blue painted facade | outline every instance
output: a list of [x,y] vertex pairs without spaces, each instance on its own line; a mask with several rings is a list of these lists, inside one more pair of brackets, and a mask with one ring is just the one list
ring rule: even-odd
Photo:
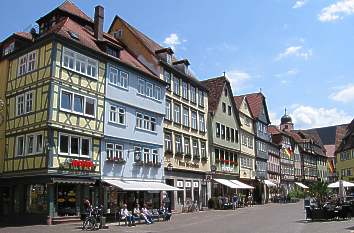
[[165,84],[157,79],[117,64],[107,64],[107,73],[105,102],[104,127],[104,139],[101,143],[101,174],[102,178],[119,178],[127,180],[148,180],[163,181],[164,172],[163,165],[163,119],[165,112]]

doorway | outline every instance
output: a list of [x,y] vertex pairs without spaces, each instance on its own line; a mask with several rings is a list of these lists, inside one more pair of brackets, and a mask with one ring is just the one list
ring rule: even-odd
[[58,216],[72,216],[77,215],[76,205],[77,199],[77,194],[76,185],[70,184],[58,183],[57,188],[57,197],[56,201],[57,205],[57,210]]

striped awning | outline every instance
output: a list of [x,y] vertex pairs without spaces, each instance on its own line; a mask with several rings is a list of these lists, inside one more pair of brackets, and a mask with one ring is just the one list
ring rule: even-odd
[[238,189],[253,189],[255,188],[251,186],[241,182],[242,181],[235,180],[231,180],[231,182],[235,183],[238,187]]
[[61,183],[78,184],[95,184],[96,181],[95,180],[87,179],[83,179],[67,178],[53,178],[53,183]]
[[101,181],[126,191],[181,191],[183,190],[163,183],[162,182],[152,181],[135,181],[127,180],[109,179],[105,179]]
[[309,187],[299,182],[295,182],[295,184],[301,187],[301,188],[308,189]]
[[239,186],[229,180],[223,179],[214,179],[214,181],[215,181],[226,186],[230,188],[237,189],[239,188]]

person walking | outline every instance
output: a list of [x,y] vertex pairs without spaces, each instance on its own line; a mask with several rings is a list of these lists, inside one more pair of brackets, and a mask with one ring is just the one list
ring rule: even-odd
[[238,195],[235,193],[232,198],[233,210],[236,210],[237,209],[238,201]]

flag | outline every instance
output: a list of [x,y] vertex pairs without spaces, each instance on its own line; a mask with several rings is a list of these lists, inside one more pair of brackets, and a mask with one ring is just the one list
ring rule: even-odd
[[290,158],[292,154],[292,151],[290,147],[288,148],[283,148],[283,150],[284,154],[285,154]]
[[331,174],[333,174],[335,170],[334,161],[332,160],[331,159],[328,163],[328,167]]

